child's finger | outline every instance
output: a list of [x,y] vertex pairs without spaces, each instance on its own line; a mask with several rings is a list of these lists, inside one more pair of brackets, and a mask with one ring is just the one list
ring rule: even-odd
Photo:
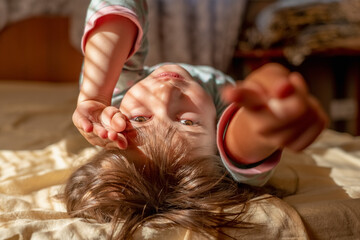
[[109,106],[104,109],[101,114],[100,117],[101,124],[108,130],[112,130],[116,132],[121,132],[125,130],[126,128],[126,119],[124,115],[120,112],[118,108],[111,106]]
[[266,106],[266,100],[264,95],[260,93],[256,89],[244,86],[239,85],[235,87],[227,87],[223,89],[222,95],[224,100],[228,102],[235,102],[239,105],[243,107],[245,107],[249,109],[255,109]]
[[126,149],[128,145],[128,143],[126,137],[122,134],[118,134],[118,137],[117,144],[120,149]]
[[275,116],[279,119],[287,121],[291,121],[300,117],[311,107],[309,104],[309,95],[307,92],[307,87],[301,75],[297,73],[290,73],[289,80],[277,86],[277,96],[269,99],[268,104],[269,109],[273,112]]
[[279,119],[283,119],[282,120],[286,119],[288,114],[284,105],[281,101],[281,100],[274,98],[273,98],[269,100],[267,104],[268,104],[268,107],[273,114]]
[[111,129],[112,129],[116,132],[123,132],[126,128],[126,119],[125,115],[123,115],[119,110],[118,112],[114,114],[111,120]]
[[314,119],[313,115],[309,113],[309,114],[304,115],[299,118],[292,121],[285,122],[281,121],[277,121],[278,124],[274,124],[269,128],[265,128],[260,132],[264,137],[277,143],[277,145],[284,146],[298,138],[309,126],[313,124]]
[[288,80],[284,80],[286,81],[279,82],[277,86],[276,87],[274,97],[277,98],[282,99],[288,97],[294,93],[295,92],[295,88],[292,83]]
[[289,81],[288,77],[290,72],[288,69],[281,65],[276,63],[269,63],[252,72],[246,79],[246,82],[254,82],[261,86],[269,97],[275,98],[279,97],[278,94],[278,88],[282,86],[288,82]]
[[80,127],[83,131],[88,133],[93,131],[93,123],[92,125],[91,121],[84,117],[80,117],[82,118],[78,119],[78,123],[80,126]]
[[301,74],[297,72],[291,72],[289,76],[289,80],[291,83],[295,88],[296,89],[305,94],[308,94],[309,92],[308,87],[305,81],[305,80]]
[[303,112],[299,112],[286,120],[283,124],[263,132],[262,133],[265,137],[274,139],[274,141],[278,141],[282,146],[287,147],[293,150],[298,151],[303,149],[313,142],[316,137],[326,126],[328,122],[326,114],[322,110],[318,104],[315,100],[310,99],[310,100],[307,110]]
[[108,137],[108,132],[102,125],[95,123],[93,125],[93,132],[98,136],[103,139],[109,138]]
[[289,143],[288,143],[286,147],[294,151],[300,151],[304,149],[314,142],[321,132],[323,130],[324,126],[320,121],[309,126],[306,130],[302,132],[302,134],[297,137],[293,142]]
[[72,120],[74,124],[78,129],[83,131],[87,133],[91,132],[93,131],[93,127],[92,123],[88,118],[81,114],[80,114],[78,109],[76,109],[72,116]]
[[126,138],[123,134],[112,131],[108,131],[108,136],[109,140],[116,142],[118,148],[119,147],[121,149],[126,149],[128,145],[127,139]]
[[104,108],[100,115],[100,121],[103,126],[108,129],[111,129],[111,121],[114,115],[119,112],[118,108],[111,106]]
[[115,131],[109,130],[108,129],[108,134],[107,135],[108,139],[112,141],[116,141],[118,139],[118,135]]

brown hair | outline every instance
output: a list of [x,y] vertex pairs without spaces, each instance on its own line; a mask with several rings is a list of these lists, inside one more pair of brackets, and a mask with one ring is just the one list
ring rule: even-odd
[[[243,214],[247,211],[247,202],[258,194],[258,190],[235,182],[227,173],[218,156],[191,157],[192,150],[187,141],[176,136],[176,130],[166,130],[162,133],[156,130],[156,134],[146,131],[140,132],[138,139],[142,142],[145,155],[133,154],[118,149],[114,150],[105,150],[96,155],[93,159],[74,172],[66,185],[64,195],[68,213],[72,216],[95,220],[101,223],[111,222],[113,227],[111,238],[122,239],[129,239],[139,227],[144,226],[155,228],[163,228],[177,225],[207,235],[217,236],[219,233],[232,238],[223,232],[221,228],[247,228],[253,226],[244,220]],[[220,210],[225,208],[242,205],[240,212],[226,213]]]

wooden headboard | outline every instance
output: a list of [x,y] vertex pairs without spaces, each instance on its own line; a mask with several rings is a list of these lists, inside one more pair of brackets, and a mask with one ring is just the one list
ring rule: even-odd
[[8,25],[0,33],[0,80],[4,79],[9,80],[30,80],[60,82],[69,82],[78,81],[83,57],[81,52],[73,47],[70,43],[69,38],[69,20],[67,17],[55,16],[41,16],[28,19]]

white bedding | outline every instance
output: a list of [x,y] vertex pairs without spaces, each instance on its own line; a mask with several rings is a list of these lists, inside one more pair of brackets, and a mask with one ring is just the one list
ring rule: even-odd
[[[55,197],[62,189],[67,178],[76,167],[98,151],[85,142],[72,124],[71,117],[75,105],[78,88],[76,84],[65,84],[0,81],[0,239],[105,239],[110,226],[86,222],[81,219],[73,219],[69,218],[61,201]],[[316,142],[302,154],[285,151],[281,161],[270,183],[293,194],[283,199],[271,198],[263,201],[262,205],[253,207],[255,214],[251,217],[254,222],[266,224],[261,231],[248,231],[244,237],[244,232],[232,233],[245,239],[360,239],[360,138],[327,130]],[[159,232],[144,228],[139,231],[135,239],[203,239],[195,233],[174,227]]]

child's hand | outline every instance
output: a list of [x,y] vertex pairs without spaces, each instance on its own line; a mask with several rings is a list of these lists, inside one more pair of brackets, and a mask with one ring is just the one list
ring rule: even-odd
[[327,124],[327,117],[317,100],[309,94],[307,87],[303,78],[299,73],[292,73],[280,65],[276,64],[268,64],[252,73],[246,80],[235,87],[225,88],[223,94],[224,99],[229,102],[236,102],[243,107],[239,114],[239,124],[246,124],[247,132],[255,135],[254,140],[260,140],[255,142],[261,142],[263,149],[268,149],[270,153],[276,148],[286,147],[296,151],[302,150],[313,142]]
[[126,149],[128,144],[126,137],[122,133],[126,128],[126,119],[122,113],[120,112],[118,108],[111,106],[107,106],[99,102],[91,100],[87,100],[79,103],[73,115],[73,121],[74,125],[78,128],[80,132],[91,144],[96,145],[107,148],[112,148],[117,147],[121,149]]

